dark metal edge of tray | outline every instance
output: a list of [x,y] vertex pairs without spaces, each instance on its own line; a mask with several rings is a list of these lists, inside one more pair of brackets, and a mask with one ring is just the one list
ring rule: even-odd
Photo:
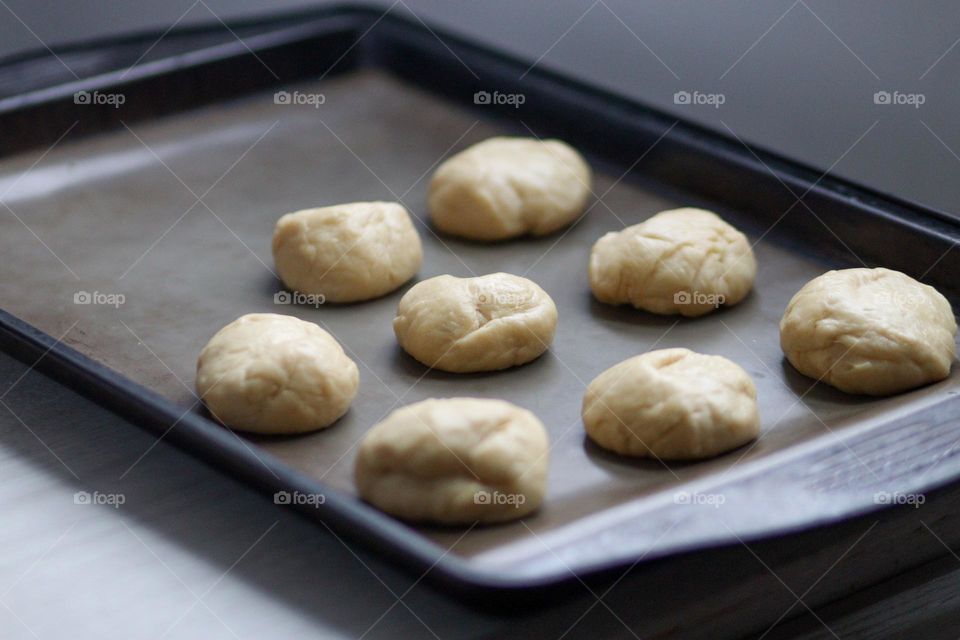
[[[628,166],[663,135],[662,139],[634,169],[652,179],[720,201],[770,222],[794,204],[796,193],[845,239],[824,236],[819,251],[841,260],[846,246],[863,248],[888,237],[890,224],[898,226],[900,254],[885,257],[885,264],[910,272],[919,264],[933,264],[944,248],[960,238],[958,225],[942,213],[868,190],[759,150],[745,148],[738,141],[538,68],[521,81],[512,78],[527,65],[425,26],[366,7],[341,6],[304,16],[303,23],[245,38],[245,42],[223,44],[143,64],[122,79],[117,71],[0,100],[0,128],[4,155],[55,141],[78,117],[71,95],[80,90],[122,89],[129,99],[122,109],[85,107],[86,118],[76,126],[70,137],[118,127],[121,120],[141,120],[316,76],[335,65],[340,72],[372,64],[462,104],[470,104],[475,90],[523,91],[529,96],[523,119],[537,129],[565,138],[606,159]],[[448,554],[415,531],[341,492],[333,491],[264,453],[254,455],[235,435],[197,413],[189,412],[7,313],[0,311],[0,349],[150,431],[162,435],[192,455],[218,466],[268,492],[284,489],[326,493],[327,500],[321,509],[306,507],[300,512],[418,572],[429,571],[427,579],[468,597],[536,588],[568,588],[582,577],[604,575],[634,562],[630,557],[529,578],[485,571]],[[879,508],[865,504],[842,515],[801,527],[773,529],[745,539],[776,538],[831,522],[856,521]],[[958,268],[960,256],[947,255],[930,271],[934,280]],[[671,556],[700,549],[738,544],[735,538],[667,551]],[[786,221],[794,232],[813,233],[819,220]],[[960,468],[952,468],[924,490],[957,480]],[[277,79],[247,50],[248,46],[281,77]],[[956,401],[946,408],[950,422],[960,412]],[[481,78],[465,72],[464,63]],[[366,32],[376,21],[382,28]],[[659,559],[654,553],[644,563]]]

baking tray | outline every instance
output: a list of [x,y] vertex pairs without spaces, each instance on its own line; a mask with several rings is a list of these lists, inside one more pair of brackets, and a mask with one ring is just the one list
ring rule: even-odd
[[[941,383],[889,399],[847,396],[795,374],[779,351],[777,322],[789,298],[804,282],[830,268],[867,264],[897,268],[936,286],[956,304],[959,229],[949,216],[833,178],[665,114],[472,44],[415,21],[365,8],[341,7],[199,49],[0,100],[5,157],[0,163],[3,210],[0,347],[164,438],[267,491],[324,495],[323,504],[291,505],[341,535],[358,540],[462,594],[552,587],[689,551],[765,539],[857,517],[893,502],[880,497],[925,492],[959,477],[957,373]],[[402,200],[418,220],[426,257],[418,278],[509,271],[537,280],[555,300],[561,317],[555,343],[547,355],[524,367],[491,374],[457,375],[428,371],[397,348],[390,325],[397,302],[406,288],[369,303],[315,307],[279,304],[269,248],[273,223],[284,212],[321,204],[374,199]],[[548,427],[552,446],[547,498],[540,512],[513,524],[462,529],[409,526],[358,501],[351,483],[353,452],[364,432],[392,408],[431,396],[501,397],[534,411]],[[758,442],[704,463],[675,464],[617,459],[586,442],[578,416],[582,391],[595,375],[630,355],[673,345],[726,356],[743,366],[757,382],[762,425]],[[223,325],[247,312],[284,312],[321,324],[338,338],[361,368],[361,388],[352,409],[336,426],[313,435],[273,438],[238,436],[210,421],[192,394],[196,356],[208,338]],[[436,235],[425,221],[425,191],[436,163],[472,143],[500,133],[563,138],[583,151],[596,171],[595,197],[581,222],[552,236],[483,246]],[[590,296],[585,267],[591,244],[605,232],[641,221],[659,210],[687,204],[712,208],[750,235],[760,264],[755,290],[742,304],[699,319],[679,319],[597,304]],[[124,95],[124,104],[75,104],[77,92]],[[524,95],[523,105],[476,103],[476,92]],[[87,46],[103,54],[107,70],[122,41]]]

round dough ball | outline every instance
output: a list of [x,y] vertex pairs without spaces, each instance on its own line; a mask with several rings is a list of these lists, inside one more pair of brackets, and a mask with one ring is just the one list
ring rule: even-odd
[[355,481],[360,497],[384,511],[404,519],[449,524],[470,524],[476,522],[500,522],[519,518],[537,509],[545,493],[549,448],[547,434],[541,422],[530,412],[502,400],[466,398],[425,400],[396,410],[369,431],[359,447],[355,467]]
[[899,272],[881,268],[855,268],[828,272],[808,282],[790,301],[780,323],[780,340],[783,351],[790,363],[803,374],[849,393],[875,395],[893,394],[946,378],[949,374],[955,354],[956,322],[949,302],[935,289]]
[[759,432],[759,419],[754,382],[742,368],[723,357],[699,354],[683,348],[672,348],[652,351],[626,360],[603,372],[591,382],[583,398],[582,417],[588,436],[601,447],[623,455],[674,460],[685,460],[712,457],[736,448],[756,438]]
[[278,274],[287,288],[304,294],[321,295],[329,302],[354,302],[379,297],[394,290],[414,276],[422,263],[421,241],[405,208],[394,202],[358,202],[304,210],[284,215],[277,221],[273,237],[272,250]]
[[495,137],[476,144],[448,159],[438,167],[429,186],[428,206],[433,223],[442,232],[474,240],[489,241],[503,240],[529,234],[536,236],[548,234],[570,223],[583,213],[590,192],[591,170],[579,153],[563,141],[522,138]]
[[197,366],[196,385],[197,393],[217,420],[233,429],[264,434],[290,434],[317,430],[329,426],[346,412],[357,392],[359,380],[358,368],[329,333],[316,325],[290,316],[271,314],[247,314],[227,325],[214,335],[201,352]]
[[458,373],[499,370],[526,363],[538,357],[547,350],[554,337],[557,323],[557,309],[549,295],[535,283],[525,278],[505,273],[495,273],[478,277],[464,278],[442,275],[418,283],[401,298],[393,325],[399,345],[413,357],[429,367]]
[[680,314],[691,318],[715,311],[719,306],[736,304],[748,294],[754,282],[757,268],[756,259],[747,238],[713,212],[691,207],[660,212],[642,223],[628,227],[618,232],[607,233],[594,244],[589,261],[589,282],[594,295],[601,302],[612,304],[630,304],[637,308],[663,315]]

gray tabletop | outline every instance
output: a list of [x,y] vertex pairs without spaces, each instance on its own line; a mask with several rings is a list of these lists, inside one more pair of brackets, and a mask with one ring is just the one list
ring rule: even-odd
[[[412,637],[464,638],[541,632],[547,637],[631,637],[631,576],[606,592],[584,592],[561,606],[509,617],[479,612],[452,601],[362,551],[280,509],[253,492],[5,356],[0,356],[0,495],[5,517],[0,533],[0,638],[97,638]],[[783,1],[760,3],[574,1],[517,3],[510,0],[441,3],[421,0],[378,3],[392,11],[409,13],[646,102],[876,188],[953,212],[960,190],[960,133],[952,117],[960,106],[954,80],[960,67],[960,16],[949,3]],[[51,2],[0,0],[0,56],[127,30],[227,20],[316,3],[212,0],[159,3],[79,1],[67,6]],[[766,637],[927,637],[959,608],[952,590],[960,561],[946,548],[944,559],[789,623]],[[919,605],[898,607],[908,596]]]

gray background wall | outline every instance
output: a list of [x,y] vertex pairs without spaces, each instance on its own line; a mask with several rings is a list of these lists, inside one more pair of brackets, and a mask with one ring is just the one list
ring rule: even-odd
[[[960,211],[960,136],[955,115],[960,108],[957,80],[960,74],[960,13],[954,3],[851,0],[841,3],[822,0],[741,1],[663,0],[644,2],[621,0],[563,0],[527,2],[512,0],[404,0],[394,3],[381,0],[373,3],[398,12],[414,12],[421,18],[603,86],[722,130],[729,129],[743,139],[880,189],[952,212]],[[0,55],[107,35],[134,29],[164,30],[175,22],[186,25],[316,7],[326,3],[289,0],[171,0],[166,2],[78,0],[68,3],[32,0],[5,0],[0,5]],[[719,107],[674,104],[673,94],[680,91],[724,94],[725,103]],[[874,104],[874,92],[922,93],[924,102],[921,106]]]

